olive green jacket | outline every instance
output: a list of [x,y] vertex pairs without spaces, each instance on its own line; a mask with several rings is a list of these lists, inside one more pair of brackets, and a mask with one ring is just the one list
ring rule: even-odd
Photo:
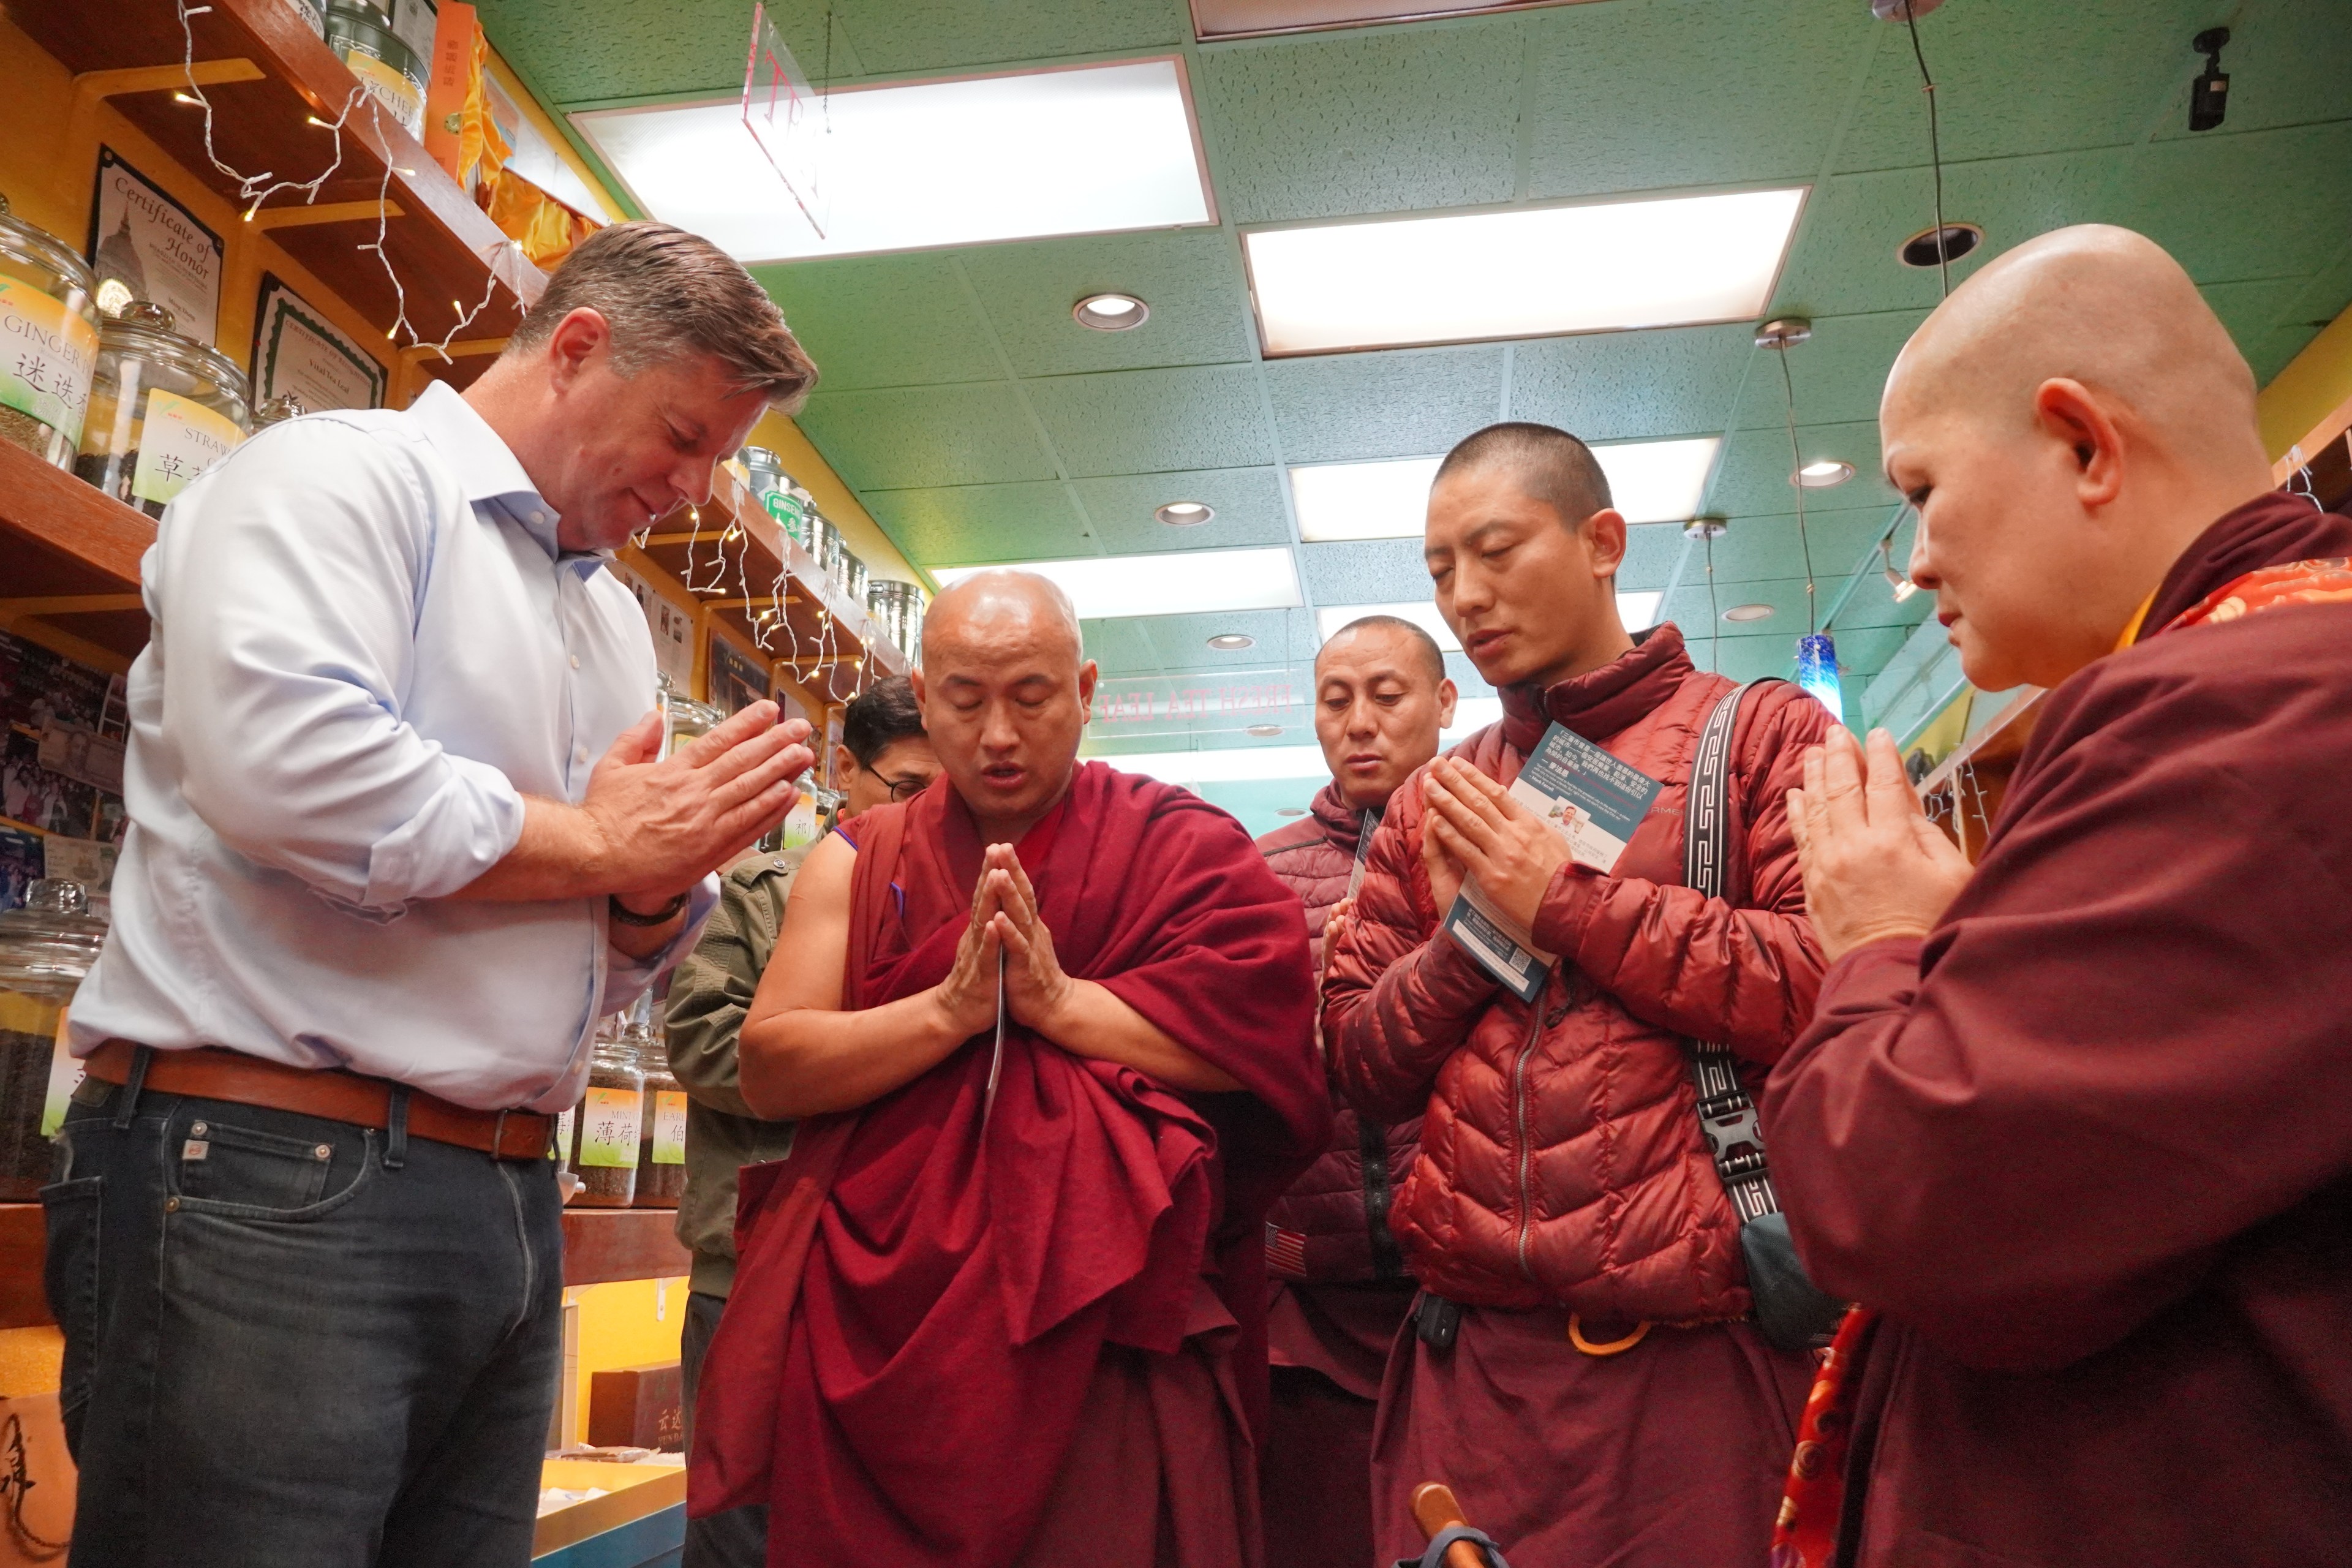
[[689,1098],[686,1146],[687,1184],[677,1210],[677,1237],[693,1254],[690,1289],[724,1297],[730,1292],[736,1264],[733,1232],[739,1167],[783,1158],[791,1151],[795,1122],[765,1121],[755,1117],[740,1093],[738,1047],[740,1030],[777,939],[790,887],[805,848],[761,855],[740,863],[723,879],[719,902],[694,952],[674,971],[667,999],[667,1051],[672,1071]]

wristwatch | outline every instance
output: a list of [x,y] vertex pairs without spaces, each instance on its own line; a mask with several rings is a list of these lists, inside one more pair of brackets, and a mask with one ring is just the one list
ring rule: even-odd
[[665,925],[677,917],[688,905],[690,895],[690,889],[681,891],[658,910],[649,914],[635,911],[623,905],[616,895],[608,896],[609,913],[613,920],[625,925],[642,928],[653,928]]

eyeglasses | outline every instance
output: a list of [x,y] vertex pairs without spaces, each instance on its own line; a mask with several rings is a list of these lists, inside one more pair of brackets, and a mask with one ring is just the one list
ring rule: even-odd
[[889,801],[894,804],[903,803],[920,794],[928,785],[929,780],[919,777],[908,776],[888,781]]

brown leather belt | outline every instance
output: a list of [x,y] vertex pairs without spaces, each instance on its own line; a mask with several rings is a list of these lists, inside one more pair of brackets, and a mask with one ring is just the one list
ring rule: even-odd
[[[394,1083],[341,1069],[301,1069],[226,1048],[208,1047],[152,1052],[142,1083],[142,1089],[283,1110],[379,1130],[388,1128]],[[551,1145],[555,1118],[525,1110],[487,1111],[462,1107],[414,1089],[409,1091],[406,1123],[409,1135],[513,1159],[543,1158]],[[89,1077],[119,1086],[129,1080],[137,1044],[114,1037],[102,1043],[83,1063]]]

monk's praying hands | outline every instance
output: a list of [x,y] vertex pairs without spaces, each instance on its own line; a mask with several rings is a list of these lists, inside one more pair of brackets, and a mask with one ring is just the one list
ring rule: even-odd
[[982,892],[994,908],[988,920],[995,939],[1005,950],[1006,1009],[1013,1021],[1054,1039],[1060,1016],[1070,1000],[1076,984],[1060,966],[1051,933],[1039,914],[1034,889],[1012,845],[999,844],[987,847],[982,878]]
[[[1453,883],[1458,889],[1459,874],[1474,879],[1489,901],[1524,927],[1533,928],[1551,879],[1570,856],[1566,843],[1546,822],[1492,779],[1452,757],[1439,757],[1424,774],[1423,799],[1428,810],[1427,838],[1460,869]],[[1433,873],[1433,892],[1440,889],[1439,879]],[[1452,900],[1440,900],[1441,910]]]
[[1972,872],[1967,858],[1925,816],[1893,740],[1884,730],[1871,732],[1867,754],[1848,730],[1833,729],[1824,745],[1809,749],[1803,764],[1804,786],[1789,793],[1788,816],[1798,847],[1811,921],[1826,958],[1833,963],[1856,947],[1882,940],[1926,936]]

